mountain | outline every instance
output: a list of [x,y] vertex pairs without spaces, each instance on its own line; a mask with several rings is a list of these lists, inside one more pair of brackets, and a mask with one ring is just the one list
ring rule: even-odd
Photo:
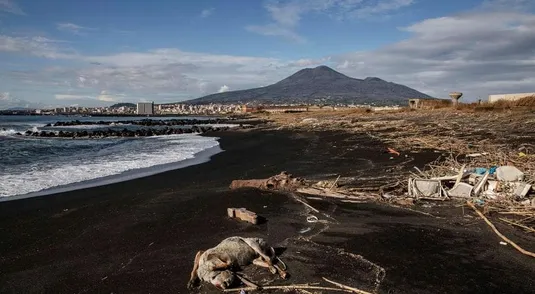
[[385,81],[376,77],[370,77],[363,79],[352,78],[338,72],[326,66],[320,66],[315,68],[307,68],[299,71],[289,77],[269,86],[257,88],[213,94],[199,98],[187,101],[188,103],[197,104],[220,103],[249,103],[253,104],[272,103],[276,104],[291,103],[332,104],[338,103],[351,104],[367,104],[374,103],[380,105],[405,104],[408,98],[431,98],[430,96],[403,85]]
[[123,107],[132,108],[136,108],[137,106],[136,104],[132,103],[118,103],[111,105],[110,108],[118,108]]

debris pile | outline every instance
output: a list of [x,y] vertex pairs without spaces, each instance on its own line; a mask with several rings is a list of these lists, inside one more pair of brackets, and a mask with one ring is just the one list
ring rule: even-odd
[[305,180],[301,178],[294,177],[290,174],[284,171],[279,174],[266,179],[235,180],[231,182],[230,189],[247,188],[256,188],[266,190],[293,191],[302,186],[305,185]]
[[458,158],[451,156],[444,161],[432,163],[423,171],[416,168],[418,173],[413,173],[408,180],[408,199],[417,200],[463,200],[483,208],[483,214],[492,214],[502,223],[519,228],[529,233],[535,233],[535,194],[533,190],[535,183],[535,166],[534,155],[523,152],[516,153],[511,152],[507,153],[496,151],[469,154],[462,157],[462,164]]
[[481,162],[483,160],[473,160],[473,158],[492,156],[487,153],[478,153],[466,155],[467,163],[461,165],[452,157],[440,164],[431,164],[428,171],[424,172],[416,168],[418,174],[413,173],[408,182],[408,196],[415,199],[438,200],[457,199],[462,198],[466,199],[473,198],[482,201],[507,201],[520,203],[529,206],[532,204],[530,198],[535,195],[530,194],[532,187],[533,179],[511,163],[502,165],[491,163],[485,166],[477,165],[477,161]]

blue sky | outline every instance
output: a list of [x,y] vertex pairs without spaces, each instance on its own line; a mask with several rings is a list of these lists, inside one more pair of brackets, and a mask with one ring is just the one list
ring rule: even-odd
[[403,84],[437,97],[446,97],[449,91],[461,91],[472,101],[494,93],[535,91],[533,73],[535,69],[535,29],[533,0],[456,0],[448,1],[414,0],[270,0],[139,1],[98,0],[90,1],[52,0],[0,0],[0,106],[106,105],[114,102],[137,101],[175,102],[221,91],[244,89],[271,84],[300,69],[324,64],[352,77],[361,78],[372,76]]

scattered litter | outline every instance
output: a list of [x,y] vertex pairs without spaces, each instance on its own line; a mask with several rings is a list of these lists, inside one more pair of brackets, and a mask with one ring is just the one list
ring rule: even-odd
[[503,246],[509,245],[505,242],[501,241],[498,243],[501,245],[505,245]]
[[482,153],[475,153],[466,155],[466,157],[478,157],[487,155],[490,153],[484,152]]
[[514,181],[523,181],[524,175],[524,173],[522,172],[517,168],[513,166],[501,166],[496,169],[496,175],[498,180],[511,182]]
[[472,191],[474,187],[472,185],[462,182],[460,182],[460,183],[448,191],[447,190],[447,194],[451,197],[458,198],[470,198],[471,196]]
[[258,218],[257,214],[244,208],[227,208],[227,212],[229,217],[231,218],[235,218],[252,223],[253,224],[257,224],[258,222]]
[[307,222],[311,223],[315,223],[319,221],[319,220],[316,216],[312,215],[308,215],[310,216],[307,216],[306,221],[307,219]]
[[410,178],[409,181],[409,196],[413,197],[417,199],[429,199],[433,200],[438,198],[439,200],[443,198],[441,186],[441,182],[438,180],[434,180],[418,179]]
[[488,169],[479,167],[474,169],[474,173],[479,175],[483,175],[488,171],[486,170]]
[[526,153],[522,152],[519,152],[518,155],[519,157],[523,157],[527,156]]
[[303,229],[298,232],[302,234],[303,234],[312,230],[313,229],[309,227],[304,229]]
[[531,189],[532,186],[528,184],[523,182],[519,182],[518,184],[517,182],[517,187],[514,193],[514,195],[518,197],[519,198],[524,198]]
[[394,149],[390,148],[387,148],[388,152],[388,153],[398,155],[396,156],[400,156],[400,153]]
[[475,186],[473,191],[473,195],[477,197],[482,190],[484,186],[487,182],[489,175],[490,175],[488,171],[483,175],[483,176],[478,182],[476,186]]
[[314,118],[306,118],[302,120],[301,123],[317,123],[318,121],[318,119]]

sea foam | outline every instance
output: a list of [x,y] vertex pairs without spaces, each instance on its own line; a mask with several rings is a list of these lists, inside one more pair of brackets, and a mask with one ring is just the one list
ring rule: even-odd
[[125,140],[123,144],[107,145],[101,149],[69,156],[61,156],[56,160],[50,160],[42,162],[28,163],[22,166],[13,167],[10,171],[0,171],[0,197],[6,197],[31,193],[64,186],[123,174],[129,172],[132,178],[136,177],[135,172],[147,173],[147,171],[156,167],[176,163],[193,158],[202,151],[218,146],[217,138],[207,137],[191,134],[175,135],[132,139]]

